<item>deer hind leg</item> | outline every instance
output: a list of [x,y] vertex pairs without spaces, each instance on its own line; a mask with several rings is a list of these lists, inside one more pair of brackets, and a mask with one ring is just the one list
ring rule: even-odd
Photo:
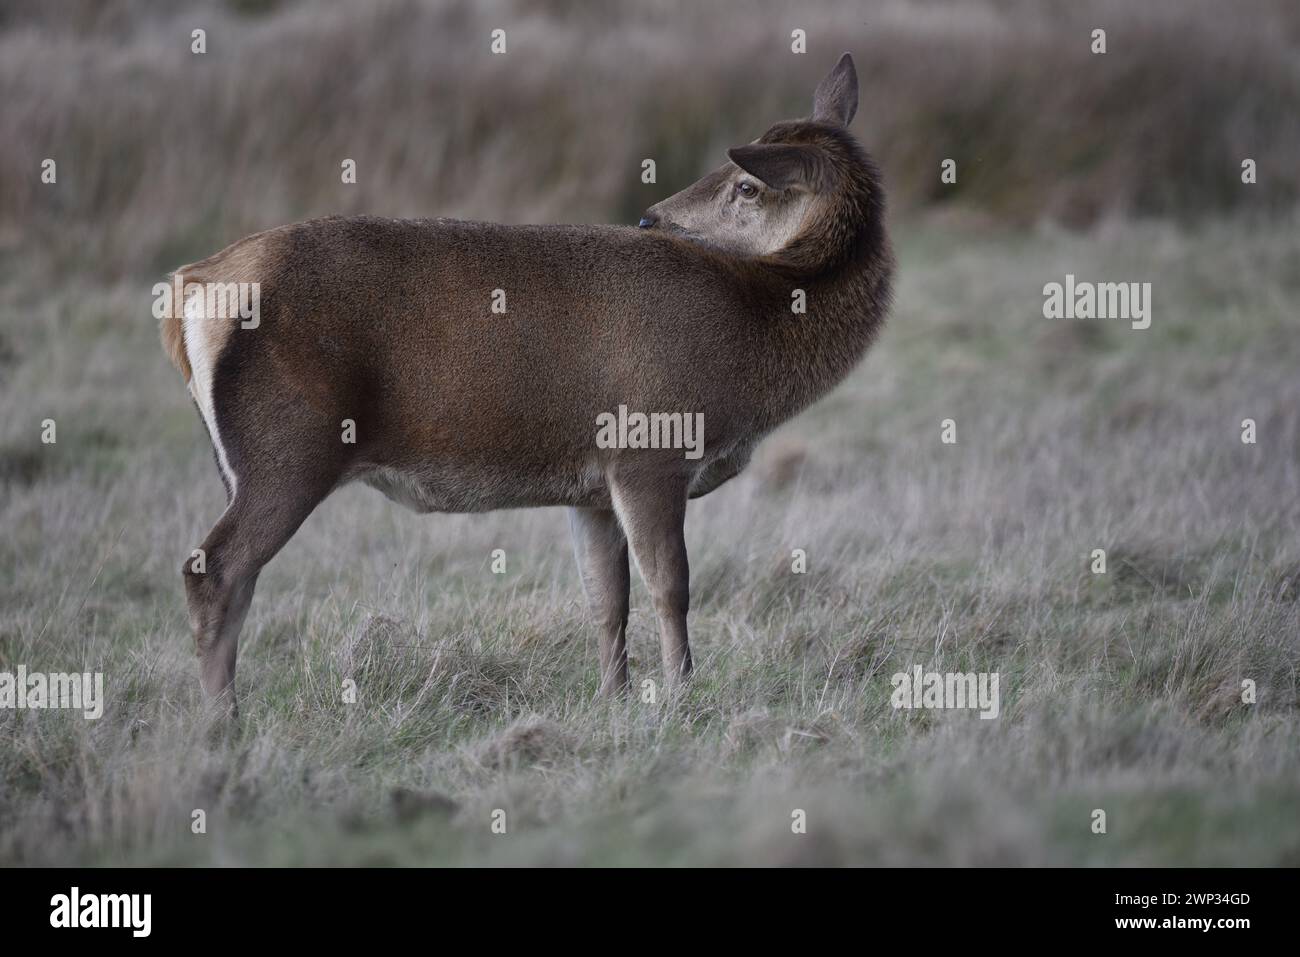
[[687,614],[689,606],[689,568],[684,536],[687,487],[685,480],[676,476],[656,476],[652,478],[616,478],[611,484],[613,502],[637,565],[653,600],[659,628],[665,678],[670,688],[680,685],[689,677],[692,667],[687,628]]
[[191,560],[183,568],[190,622],[199,658],[200,680],[206,701],[234,716],[237,712],[234,684],[239,633],[246,617],[261,568],[280,550],[329,490],[307,481],[295,490],[245,479],[240,481],[232,502],[203,542],[204,566],[199,571]]
[[[195,571],[194,562],[188,561],[183,569],[191,629],[195,640],[200,666],[200,680],[206,702],[233,715],[237,712],[234,683],[238,636],[249,607],[258,574],[226,559],[225,543],[233,538],[237,526],[228,520],[229,510],[201,545],[206,556],[214,556],[213,564]],[[219,555],[222,559],[219,565],[215,560]]]
[[191,560],[183,567],[190,621],[198,653],[203,696],[220,711],[236,714],[234,682],[239,634],[250,605],[260,571],[284,546],[312,511],[333,489],[344,469],[346,453],[328,419],[302,406],[292,391],[262,392],[254,403],[233,401],[228,397],[253,395],[255,391],[237,379],[229,379],[216,399],[227,415],[220,436],[213,436],[227,489],[234,489],[226,510],[203,542],[204,567],[199,571]]
[[570,508],[569,516],[574,549],[585,592],[599,630],[600,692],[603,697],[626,691],[629,683],[626,637],[629,608],[630,577],[627,540],[612,509]]

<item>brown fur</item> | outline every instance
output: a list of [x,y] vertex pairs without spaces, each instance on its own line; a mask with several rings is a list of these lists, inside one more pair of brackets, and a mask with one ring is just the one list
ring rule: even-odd
[[[682,527],[686,497],[704,495],[741,470],[759,439],[834,386],[858,362],[885,318],[893,262],[884,228],[884,197],[876,170],[845,128],[825,117],[775,125],[759,144],[801,144],[817,154],[816,178],[790,187],[812,191],[802,228],[790,243],[764,256],[745,255],[684,230],[603,226],[506,226],[445,220],[323,219],[257,234],[181,271],[186,280],[261,283],[261,323],[255,330],[224,322],[207,331],[217,433],[238,484],[229,508],[205,543],[208,573],[185,575],[206,691],[232,697],[236,637],[258,573],[321,499],[345,481],[362,480],[420,511],[467,511],[532,506],[568,505],[584,583],[600,623],[602,689],[613,690],[627,683],[625,643],[629,545],[655,602],[670,683],[691,671],[686,635],[687,565]],[[596,418],[621,406],[637,412],[703,412],[705,455],[693,462],[679,449],[598,449]],[[164,320],[163,340],[168,355],[189,378],[179,321]],[[851,84],[856,106],[856,79],[847,56],[822,86]],[[807,315],[791,313],[791,292],[806,290]],[[506,290],[506,315],[489,310],[496,288]],[[356,444],[340,441],[343,420],[355,421]],[[832,104],[851,119],[843,89]],[[713,177],[739,170],[731,163]]]
[[[179,275],[184,283],[255,282],[271,270],[267,252],[274,248],[276,236],[285,231],[283,227],[254,234],[235,243],[218,253],[201,261],[180,267],[169,274],[168,281]],[[160,334],[165,352],[187,383],[192,379],[192,369],[186,348],[183,324],[184,303],[173,301],[171,313],[160,320]],[[235,323],[224,320],[209,320],[208,334],[211,348],[220,353]]]
[[164,351],[174,366],[182,375],[186,383],[190,383],[192,372],[184,342],[184,335],[181,318],[182,312],[174,308],[160,320],[160,335]]

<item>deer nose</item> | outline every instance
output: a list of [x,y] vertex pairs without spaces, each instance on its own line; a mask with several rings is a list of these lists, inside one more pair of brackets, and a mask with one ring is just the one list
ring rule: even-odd
[[659,221],[659,217],[652,212],[648,211],[641,216],[638,224],[639,228],[649,228],[653,226]]

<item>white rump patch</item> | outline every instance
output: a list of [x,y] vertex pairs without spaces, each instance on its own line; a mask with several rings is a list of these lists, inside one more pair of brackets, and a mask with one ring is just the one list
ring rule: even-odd
[[220,344],[224,344],[224,338],[218,343],[205,317],[202,293],[197,291],[185,300],[183,330],[186,351],[192,371],[190,389],[198,405],[216,452],[220,468],[229,485],[232,501],[236,490],[237,480],[230,467],[218,429],[215,415],[213,389],[215,366],[219,353]]

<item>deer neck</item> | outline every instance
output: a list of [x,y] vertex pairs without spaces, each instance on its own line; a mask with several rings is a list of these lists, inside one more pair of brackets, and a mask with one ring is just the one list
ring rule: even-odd
[[[763,376],[771,401],[764,413],[770,427],[780,423],[832,389],[857,365],[883,324],[890,302],[893,256],[883,222],[883,210],[873,210],[863,226],[854,230],[842,222],[824,219],[786,249],[761,265],[769,271],[759,327],[765,332]],[[800,301],[805,311],[797,312]]]

